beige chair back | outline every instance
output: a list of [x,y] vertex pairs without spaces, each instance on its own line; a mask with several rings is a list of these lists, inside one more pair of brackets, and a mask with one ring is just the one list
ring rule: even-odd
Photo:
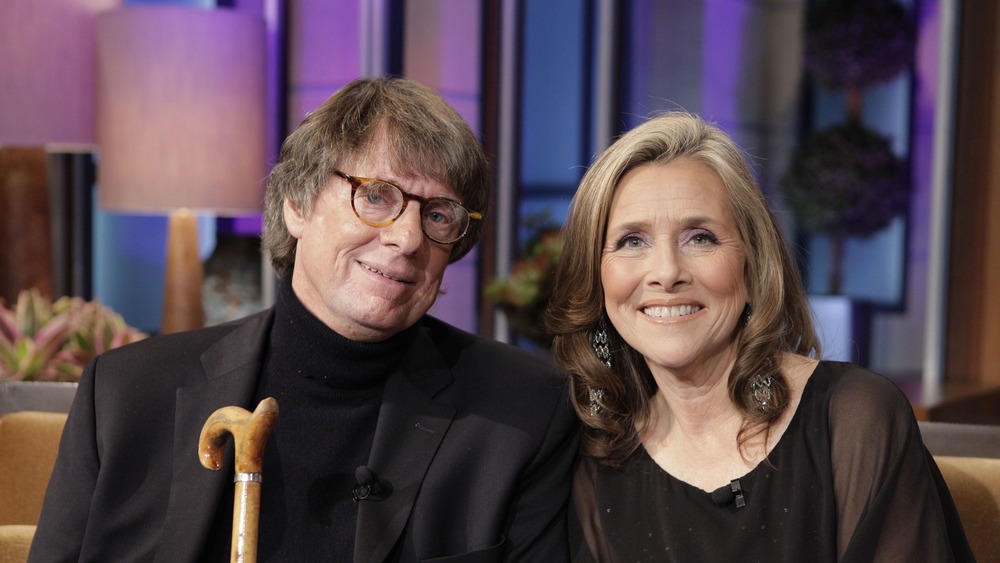
[[944,422],[920,421],[919,425],[923,441],[935,460],[949,488],[971,547],[978,561],[1000,561],[1000,426]]
[[1000,561],[1000,459],[990,458],[935,456],[936,462],[948,486],[957,509],[970,546],[978,562]]
[[63,428],[67,417],[66,413],[56,413],[21,411],[6,414],[0,418],[0,525],[13,524],[37,524],[45,491],[53,469]]
[[0,563],[19,563],[26,561],[29,547],[39,518],[46,488],[54,466],[61,436],[67,416],[63,413],[22,411],[5,414],[0,418]]

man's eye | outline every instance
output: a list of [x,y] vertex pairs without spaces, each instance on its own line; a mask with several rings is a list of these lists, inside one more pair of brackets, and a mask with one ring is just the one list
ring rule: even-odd
[[365,186],[366,188],[364,195],[365,200],[372,205],[391,205],[395,198],[393,193],[395,190],[390,186],[384,184],[370,183]]
[[433,223],[449,224],[455,221],[456,214],[451,206],[443,203],[431,203],[425,211],[424,216]]

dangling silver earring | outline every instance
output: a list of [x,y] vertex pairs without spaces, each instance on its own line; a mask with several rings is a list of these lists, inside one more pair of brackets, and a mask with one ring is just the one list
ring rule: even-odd
[[[603,364],[609,368],[611,367],[611,356],[609,344],[609,339],[604,318],[602,317],[599,321],[598,326],[592,336],[592,346],[596,356]],[[601,410],[601,402],[603,399],[605,391],[600,388],[588,387],[588,414],[595,417]]]
[[609,338],[603,316],[599,321],[598,326],[592,336],[592,347],[598,359],[602,361],[606,366],[610,368],[611,364],[610,360],[611,356],[609,345]]
[[[771,387],[773,380],[772,375],[763,375],[757,374],[751,378],[751,385],[750,387],[752,396],[760,410],[765,412],[770,409],[772,398]],[[765,366],[769,369],[772,363],[769,357],[765,362]]]
[[745,307],[742,317],[743,325],[747,326],[752,318],[753,314],[752,308],[748,302]]
[[772,397],[771,391],[772,375],[762,376],[759,375],[754,377],[751,386],[752,396],[757,403],[760,410],[765,411],[769,410]]
[[604,389],[588,387],[588,414],[593,417],[599,413],[601,409],[601,402],[604,396]]

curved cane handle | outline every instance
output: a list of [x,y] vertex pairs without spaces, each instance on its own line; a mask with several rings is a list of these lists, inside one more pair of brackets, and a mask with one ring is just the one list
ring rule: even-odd
[[201,464],[208,469],[216,471],[221,469],[223,454],[227,433],[233,436],[234,441],[236,473],[260,472],[264,447],[272,427],[278,416],[278,404],[274,399],[269,397],[260,402],[253,413],[236,406],[223,407],[215,411],[205,422],[199,440],[199,453]]
[[232,435],[234,440],[235,474],[235,487],[233,531],[231,553],[233,562],[255,563],[256,557],[262,463],[264,449],[271,430],[278,417],[278,406],[276,401],[269,397],[260,402],[252,414],[241,407],[229,406],[218,409],[205,421],[199,440],[199,458],[202,465],[210,470],[217,471],[221,469],[224,448],[227,433]]

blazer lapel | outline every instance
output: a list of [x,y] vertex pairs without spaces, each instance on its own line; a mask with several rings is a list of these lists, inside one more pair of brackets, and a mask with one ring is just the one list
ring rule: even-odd
[[167,516],[155,562],[193,561],[197,560],[218,508],[218,503],[224,486],[233,486],[233,470],[232,447],[228,449],[223,468],[219,471],[211,471],[201,466],[198,454],[198,443],[202,427],[209,416],[218,408],[234,405],[252,410],[254,406],[248,404],[252,399],[260,371],[265,344],[273,314],[265,313],[256,316],[220,340],[201,356],[200,362],[206,378],[201,384],[178,389],[176,396],[174,463]]
[[386,384],[369,463],[369,467],[377,477],[392,486],[392,492],[386,499],[377,501],[362,501],[359,506],[354,561],[384,561],[397,542],[406,524],[424,476],[455,415],[455,408],[434,401],[433,396],[453,382],[452,375],[429,339],[422,332],[417,338],[398,372],[391,375]]

